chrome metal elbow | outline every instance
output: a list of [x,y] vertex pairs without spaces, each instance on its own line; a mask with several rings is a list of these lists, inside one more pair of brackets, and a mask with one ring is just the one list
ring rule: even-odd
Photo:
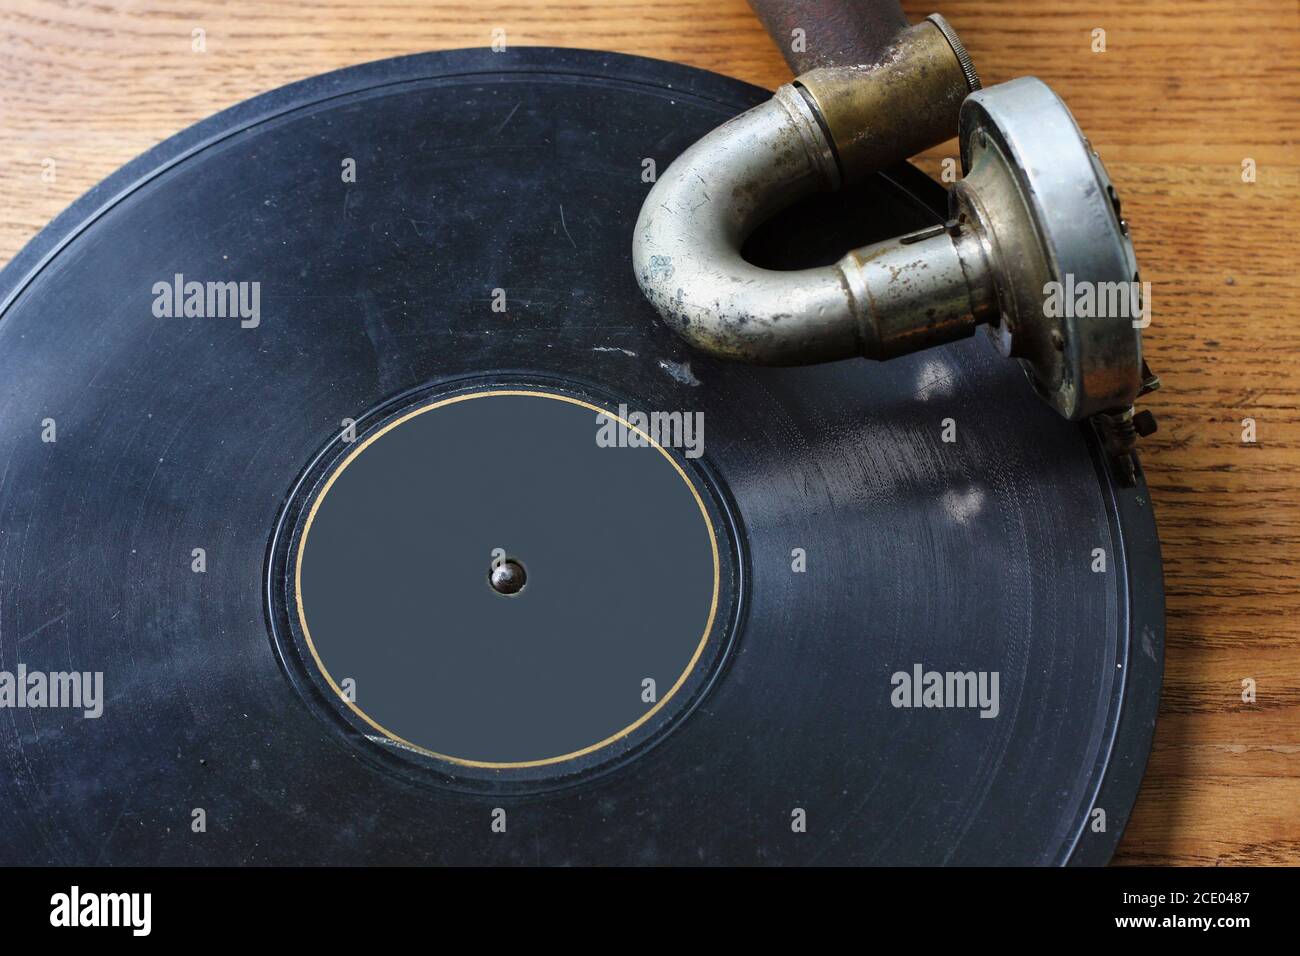
[[[899,162],[954,135],[962,100],[979,84],[965,51],[947,24],[936,15],[899,33],[874,64],[814,69],[780,88],[769,101],[729,121],[688,149],[664,172],[648,196],[634,230],[633,259],[636,277],[645,295],[675,330],[699,349],[727,358],[772,365],[809,364],[860,355],[883,358],[893,354],[890,316],[878,313],[877,304],[889,305],[890,294],[871,290],[867,282],[886,262],[902,265],[883,250],[856,250],[835,266],[786,272],[767,270],[748,263],[740,253],[744,242],[761,221],[815,192],[832,189]],[[949,322],[935,323],[931,345],[970,331]]]
[[848,298],[836,267],[784,272],[762,269],[742,259],[741,245],[757,225],[784,206],[817,191],[836,188],[841,180],[833,153],[821,133],[811,108],[794,85],[785,85],[769,101],[729,121],[685,151],[656,183],[643,207],[634,233],[633,256],[637,278],[645,295],[675,330],[697,347],[723,357],[764,364],[793,364],[831,360],[855,353],[857,341]]

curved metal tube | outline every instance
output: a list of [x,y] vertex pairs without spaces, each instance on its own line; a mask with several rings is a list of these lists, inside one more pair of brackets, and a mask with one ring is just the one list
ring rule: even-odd
[[633,258],[640,287],[666,320],[694,345],[720,356],[765,364],[825,361],[856,354],[858,345],[851,299],[838,266],[778,273],[745,262],[739,249],[755,227],[782,207],[816,191],[835,187],[840,179],[833,154],[817,126],[817,120],[799,92],[787,84],[771,100],[727,122],[684,152],[658,181],[643,206],[634,233]]
[[[925,341],[927,330],[916,333],[917,315],[895,315],[889,308],[899,298],[889,283],[938,280],[945,288],[953,277],[926,275],[914,262],[919,247],[891,242],[852,252],[834,266],[785,272],[762,269],[745,261],[739,250],[754,228],[779,210],[811,194],[886,167],[954,135],[960,104],[971,88],[969,60],[942,19],[935,17],[907,29],[878,65],[815,70],[778,89],[771,100],[727,122],[685,151],[659,178],[642,207],[632,240],[634,271],[643,292],[670,325],[696,347],[722,357],[769,365],[809,364],[862,355],[882,357],[892,353],[892,340],[909,321],[911,342]],[[954,337],[952,323],[935,323],[935,343]]]

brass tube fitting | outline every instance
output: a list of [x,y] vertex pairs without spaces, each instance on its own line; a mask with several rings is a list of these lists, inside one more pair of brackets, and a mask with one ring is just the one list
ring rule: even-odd
[[955,136],[960,106],[968,94],[980,88],[980,82],[963,45],[943,18],[936,14],[902,32],[878,64],[815,69],[796,78],[794,85],[806,94],[831,141],[845,182],[855,181]]

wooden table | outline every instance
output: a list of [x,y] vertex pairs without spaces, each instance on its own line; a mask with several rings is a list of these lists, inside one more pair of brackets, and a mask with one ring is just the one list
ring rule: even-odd
[[[1145,337],[1149,360],[1166,386],[1148,401],[1161,430],[1141,445],[1163,540],[1168,598],[1167,667],[1160,723],[1144,790],[1117,858],[1121,863],[1300,863],[1300,604],[1296,566],[1300,524],[1300,267],[1288,218],[1300,211],[1300,17],[1295,0],[1168,0],[1059,3],[1048,0],[945,0],[937,5],[962,35],[987,84],[1034,73],[1061,92],[1098,149],[1123,197],[1145,279],[1153,283],[1154,324]],[[773,87],[789,78],[784,64],[742,0],[615,0],[507,2],[492,0],[229,0],[218,5],[168,0],[2,0],[0,27],[0,260],[6,260],[69,202],[127,160],[204,116],[284,83],[359,62],[432,49],[487,45],[498,26],[513,44],[601,48],[675,60]],[[950,142],[919,161],[934,176],[956,145]],[[1255,419],[1258,440],[1242,443],[1244,418]],[[1242,702],[1242,680],[1258,684],[1256,703]],[[205,30],[206,53],[191,52],[194,29]],[[912,1],[907,9],[915,20],[932,9]],[[1097,29],[1105,30],[1105,52],[1094,52]],[[1251,162],[1255,181],[1243,181],[1243,163]]]

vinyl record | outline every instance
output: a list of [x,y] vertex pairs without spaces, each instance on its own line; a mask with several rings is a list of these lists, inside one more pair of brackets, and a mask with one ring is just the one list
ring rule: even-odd
[[[1164,636],[1159,551],[1145,485],[1117,487],[1087,429],[1059,420],[984,337],[893,361],[774,370],[726,363],[689,351],[639,294],[629,261],[632,227],[654,175],[695,139],[767,94],[737,81],[658,61],[588,52],[528,48],[419,55],[343,70],[262,96],[197,125],[125,167],[59,217],[0,274],[0,653],[0,804],[6,812],[0,862],[80,864],[1054,864],[1108,860],[1134,801],[1153,727]],[[749,258],[777,268],[833,261],[844,249],[942,220],[944,190],[906,166],[777,218],[750,241]]]

